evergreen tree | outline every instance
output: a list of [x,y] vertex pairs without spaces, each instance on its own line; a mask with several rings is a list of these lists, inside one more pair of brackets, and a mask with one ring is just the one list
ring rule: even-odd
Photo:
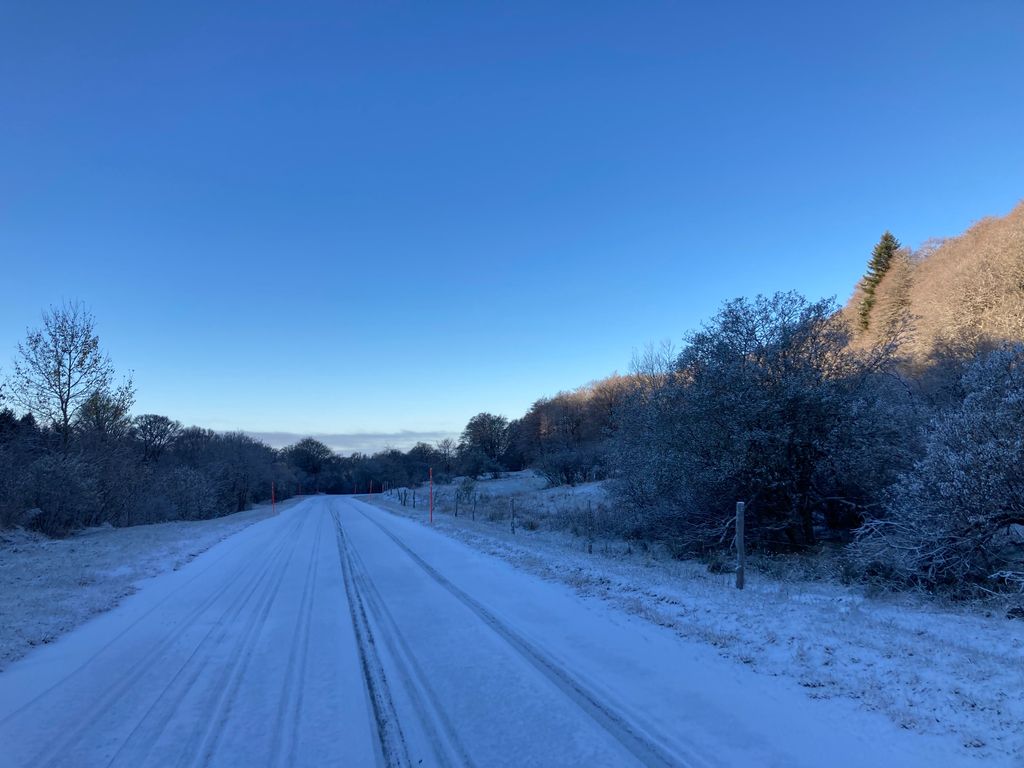
[[894,257],[901,245],[894,235],[887,230],[882,236],[874,248],[872,256],[868,264],[867,273],[863,279],[861,285],[865,295],[861,302],[859,313],[861,329],[865,330],[869,327],[871,311],[875,303],[875,289],[891,265]]

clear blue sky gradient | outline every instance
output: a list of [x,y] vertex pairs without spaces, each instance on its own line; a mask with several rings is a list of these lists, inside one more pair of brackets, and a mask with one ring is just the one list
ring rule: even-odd
[[985,215],[1005,213],[1024,196],[1024,6],[1020,0],[865,2],[681,2],[53,3],[40,1],[0,5],[0,367],[8,373],[17,342],[51,302],[82,299],[98,317],[102,340],[120,369],[135,371],[139,412],[158,412],[213,428],[297,432],[456,431],[478,410],[519,416],[533,400],[628,367],[633,349],[664,338],[679,339],[730,297],[788,289],[846,300],[880,232],[890,227],[907,245],[958,232]]

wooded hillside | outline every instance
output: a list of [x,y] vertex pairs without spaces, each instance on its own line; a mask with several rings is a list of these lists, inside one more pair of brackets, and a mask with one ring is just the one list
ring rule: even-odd
[[867,315],[867,328],[858,322],[867,296],[865,281],[857,286],[843,313],[856,330],[855,343],[859,346],[870,346],[897,334],[900,338],[900,352],[919,368],[942,362],[950,357],[963,358],[1006,341],[1024,340],[1024,202],[1005,216],[984,218],[962,235],[945,240],[927,243],[917,251],[900,248],[874,289],[874,301]]

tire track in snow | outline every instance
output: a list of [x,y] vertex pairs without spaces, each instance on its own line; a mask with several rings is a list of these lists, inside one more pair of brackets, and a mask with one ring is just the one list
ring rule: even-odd
[[[80,741],[84,735],[95,730],[96,724],[114,710],[116,702],[137,685],[151,669],[155,661],[165,654],[179,639],[180,630],[190,626],[234,587],[238,587],[238,579],[225,579],[224,584],[213,592],[195,608],[168,630],[162,639],[138,658],[123,675],[115,679],[96,700],[90,715],[78,723],[60,739],[45,749],[32,760],[31,765],[49,767],[58,765],[70,746]],[[255,589],[271,567],[267,561],[244,564],[240,577],[252,576],[238,591],[243,593],[251,586]],[[104,646],[97,654],[90,658],[90,662],[105,650],[109,649],[121,638],[152,612],[155,607]],[[19,712],[23,712],[60,684],[59,682],[24,706]],[[63,680],[67,680],[86,667],[88,662]],[[287,543],[287,538],[275,552],[280,552]],[[188,579],[187,584],[191,584],[198,576]]]
[[298,732],[301,719],[307,662],[319,564],[319,559],[325,516],[321,514],[318,518],[316,533],[302,594],[298,618],[284,683],[279,699],[277,718],[278,727],[274,731],[270,748],[271,765],[295,765],[295,754],[298,744]]
[[348,545],[346,539],[346,548],[353,565],[353,574],[355,582],[365,600],[371,619],[380,630],[379,634],[389,653],[389,661],[393,663],[404,684],[403,689],[412,701],[417,720],[428,740],[433,752],[434,764],[442,766],[473,766],[474,762],[467,752],[441,701],[419,663],[381,595],[373,582],[358,550]]
[[[53,691],[66,684],[85,670],[100,656],[111,649],[119,640],[145,621],[161,607],[204,575],[231,553],[225,552],[205,565],[207,566],[194,574],[155,603],[139,617],[105,643],[75,669],[39,693],[29,701],[0,719],[0,728],[10,721],[26,711]],[[180,622],[179,626],[187,624],[191,617],[187,617]]]
[[391,696],[383,667],[381,663],[362,599],[354,583],[351,559],[337,511],[332,509],[337,544],[348,605],[355,633],[364,681],[375,722],[380,750],[380,757],[388,768],[411,768],[412,764]]
[[[229,719],[242,681],[251,663],[260,633],[270,612],[302,536],[302,532],[310,518],[307,514],[303,520],[303,524],[293,538],[287,559],[278,569],[273,583],[264,594],[262,602],[257,606],[243,632],[243,636],[236,648],[238,652],[233,663],[224,671],[216,688],[219,692],[209,709],[196,719],[207,724],[205,732],[201,731],[199,737],[193,740],[183,753],[176,766],[209,766],[217,750]],[[189,751],[194,757],[189,761]]]
[[241,596],[228,605],[168,682],[110,761],[108,767],[116,765],[121,760],[131,768],[141,765],[172,722],[175,712],[194,687],[212,660],[209,649],[219,647],[231,636],[234,623],[246,608],[265,580],[273,574],[290,542],[294,546],[295,536],[303,522],[298,519],[281,538],[279,544],[268,557],[254,562],[263,566],[256,576],[248,581],[240,591]]
[[637,732],[634,726],[580,682],[573,677],[555,661],[500,620],[480,603],[456,586],[417,554],[396,535],[357,506],[353,505],[355,510],[385,534],[407,556],[432,579],[477,615],[483,622],[548,679],[565,695],[584,711],[642,764],[649,767],[680,766],[687,768],[710,768],[711,764],[696,755],[690,755],[682,762]]

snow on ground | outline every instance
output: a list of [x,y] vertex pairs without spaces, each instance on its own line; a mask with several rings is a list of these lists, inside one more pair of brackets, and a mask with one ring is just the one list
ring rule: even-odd
[[[973,766],[982,748],[966,746],[948,734],[918,735],[844,697],[815,702],[794,679],[761,675],[724,657],[700,638],[680,638],[676,627],[597,596],[605,587],[547,574],[546,579],[419,523],[346,497],[315,496],[245,529],[184,564],[148,580],[118,606],[11,665],[0,676],[0,767],[211,765],[380,765],[687,766],[695,768],[900,766],[906,768]],[[464,531],[501,554],[530,548],[483,532]],[[1020,762],[989,748],[987,765],[1019,767]],[[529,556],[550,566],[572,564],[566,557],[556,560],[539,548]]]
[[[460,517],[453,517],[452,486],[435,487],[435,528],[550,580],[567,583],[583,595],[597,597],[621,609],[716,648],[718,653],[764,675],[793,678],[812,699],[852,699],[864,710],[882,713],[902,728],[924,734],[949,734],[980,760],[1009,757],[1024,762],[1024,623],[985,613],[983,609],[945,607],[906,595],[865,596],[863,589],[826,582],[774,577],[749,571],[746,590],[736,591],[732,574],[711,574],[703,564],[679,560],[623,543],[573,536],[567,527],[586,534],[583,509],[595,514],[611,513],[600,485],[546,489],[542,479],[528,472],[475,483],[478,504],[475,522],[471,517],[472,505],[460,504]],[[424,522],[426,492],[417,490],[417,509],[399,504],[396,495],[373,496],[373,503]],[[515,535],[511,534],[507,503],[515,496],[520,524]]]
[[[56,540],[21,530],[0,530],[0,670],[36,646],[46,644],[98,614],[110,610],[125,597],[135,592],[140,581],[180,567],[214,544],[271,514],[270,506],[262,505],[248,511],[206,521],[181,521],[121,528],[107,526],[89,529],[64,539]],[[278,505],[279,510],[293,502],[289,501]]]
[[[425,709],[436,712],[439,735],[465,747],[466,760],[427,760],[426,764],[527,765],[678,765],[693,768],[767,766],[955,766],[974,764],[973,756],[949,737],[921,736],[899,728],[882,715],[862,711],[848,700],[813,701],[791,680],[760,676],[719,656],[708,645],[682,639],[666,628],[623,613],[607,603],[579,595],[562,583],[543,579],[414,522],[348,499],[338,501],[344,535],[360,568],[382,597],[377,606],[395,632],[383,631],[379,649],[398,639],[396,655],[407,660],[406,670],[387,679],[423,684]],[[399,722],[410,709],[398,706]],[[373,587],[365,589],[372,610]]]
[[[676,561],[661,553],[587,535],[588,519],[613,512],[600,484],[550,489],[530,472],[475,484],[476,521],[465,499],[456,520],[451,486],[435,487],[435,529],[474,547],[485,560],[469,561],[408,520],[377,520],[467,593],[501,614],[559,660],[559,666],[603,686],[613,686],[613,668],[626,666],[630,645],[656,643],[667,654],[709,654],[661,693],[634,691],[624,677],[621,690],[606,690],[601,700],[618,706],[635,693],[634,712],[648,718],[652,696],[712,696],[704,705],[718,707],[722,695],[711,693],[721,678],[742,698],[784,697],[790,712],[816,718],[815,699],[822,700],[820,715],[833,719],[841,711],[863,726],[862,716],[883,716],[900,731],[922,733],[922,747],[947,739],[957,754],[947,762],[1024,766],[1024,623],[984,614],[983,609],[954,609],[904,596],[866,596],[862,590],[826,582],[750,572],[746,591],[735,591],[731,575],[710,573],[702,563]],[[167,578],[184,577],[204,560],[188,561],[230,536],[229,560],[242,569],[258,546],[271,547],[288,516],[253,527],[243,541],[231,535],[267,517],[270,510],[263,508],[216,520],[88,531],[57,542],[21,532],[0,532],[0,664],[6,666],[34,646],[45,645],[0,676],[0,687],[56,674],[88,637],[121,625],[160,595]],[[438,695],[435,654],[446,644],[458,610],[428,631],[423,611],[436,616],[440,603],[415,598],[419,582],[394,570],[404,557],[357,517],[347,517],[355,561],[368,570],[359,577],[385,591],[375,610],[392,648],[410,669],[422,668],[421,691],[396,692],[398,706],[415,740],[430,741],[429,731],[450,727],[410,716],[416,695]],[[492,554],[564,591],[567,585],[596,612],[650,628],[648,635],[622,630],[622,659],[609,661],[615,620],[600,619],[602,636],[588,638],[583,615],[562,598],[542,609],[537,588],[495,572]],[[427,489],[417,490],[417,509],[399,504],[396,496],[374,496],[373,503],[423,523]],[[338,565],[325,562],[322,596],[337,593]],[[77,631],[57,642],[53,639],[122,601],[125,605]],[[319,614],[300,600],[301,579],[283,606],[305,605],[305,622]],[[473,619],[454,634],[481,633],[478,643],[491,642]],[[467,651],[459,651],[459,667],[445,671],[448,686],[468,662]],[[519,525],[515,536],[510,531],[509,498],[515,497]],[[275,619],[267,647],[282,647]],[[290,698],[298,689],[290,677],[278,681]],[[262,691],[260,679],[277,672],[270,666],[251,684]],[[462,706],[457,698],[443,703],[450,713]],[[674,636],[683,643],[674,651],[664,638]],[[202,656],[203,664],[217,666],[219,656]],[[793,739],[802,732],[802,722],[792,722]],[[300,578],[291,570],[280,572],[286,581]],[[329,643],[340,623],[320,639]],[[556,622],[566,638],[554,638]],[[181,598],[182,611],[196,602]],[[235,583],[226,570],[223,584]],[[142,594],[123,601],[141,586]]]
[[311,497],[245,528],[179,567],[148,580],[117,606],[9,666],[0,676],[0,767],[12,768],[213,766],[375,764],[369,702],[362,691],[359,657],[346,604],[333,523],[326,511],[328,497]]
[[896,765],[906,768],[974,765],[970,752],[948,737],[914,735],[846,700],[812,702],[792,680],[760,676],[719,656],[710,648],[595,599],[581,597],[563,583],[543,579],[427,527],[348,497],[315,496],[228,539],[176,570],[150,580],[121,605],[12,665],[0,677],[0,767],[209,765],[233,768],[244,765],[481,765],[730,768],[808,768],[825,764],[837,768]]

